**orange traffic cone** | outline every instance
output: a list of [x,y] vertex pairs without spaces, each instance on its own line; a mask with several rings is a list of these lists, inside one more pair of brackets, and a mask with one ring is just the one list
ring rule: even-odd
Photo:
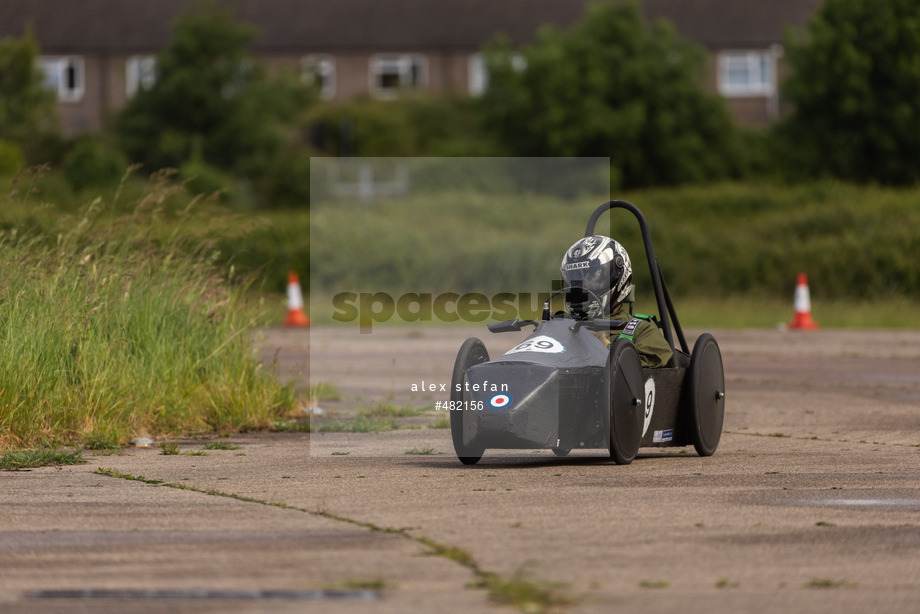
[[284,323],[284,327],[309,327],[311,322],[304,312],[304,303],[300,284],[298,274],[293,271],[289,273],[289,278],[287,288],[287,317]]
[[819,328],[818,324],[812,319],[811,310],[810,295],[807,280],[805,273],[799,273],[794,298],[794,305],[795,313],[793,321],[788,326],[789,329],[807,330],[814,330]]

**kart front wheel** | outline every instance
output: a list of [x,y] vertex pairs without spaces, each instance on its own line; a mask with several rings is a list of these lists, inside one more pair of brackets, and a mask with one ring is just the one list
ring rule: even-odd
[[610,441],[609,453],[617,464],[625,465],[631,463],[637,455],[641,440],[644,423],[644,393],[643,374],[639,355],[633,343],[627,339],[617,339],[611,348],[607,366],[607,390],[609,403]]
[[466,371],[469,367],[489,361],[488,351],[480,339],[473,337],[467,339],[462,345],[456,358],[452,376],[450,392],[450,414],[451,434],[455,451],[462,464],[469,465],[476,464],[482,457],[484,449],[465,446],[463,440],[465,411],[463,407],[463,386]]

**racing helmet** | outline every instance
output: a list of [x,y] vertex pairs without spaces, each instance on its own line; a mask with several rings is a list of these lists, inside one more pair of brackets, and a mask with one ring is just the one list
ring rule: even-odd
[[566,307],[578,319],[609,316],[620,304],[630,296],[632,289],[632,269],[630,259],[624,247],[616,241],[608,237],[596,235],[582,238],[568,249],[562,261],[561,272],[564,286],[570,289],[565,292]]

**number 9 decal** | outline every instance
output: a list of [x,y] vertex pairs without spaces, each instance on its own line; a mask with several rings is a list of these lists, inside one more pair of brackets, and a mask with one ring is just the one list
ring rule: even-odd
[[644,437],[650,425],[655,403],[656,389],[655,381],[653,377],[649,377],[645,384],[645,412],[644,425],[642,435]]

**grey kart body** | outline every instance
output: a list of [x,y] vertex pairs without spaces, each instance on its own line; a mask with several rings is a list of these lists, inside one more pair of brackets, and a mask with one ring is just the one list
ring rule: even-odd
[[608,441],[602,381],[609,351],[591,332],[582,328],[572,332],[572,320],[556,319],[542,324],[520,344],[502,356],[491,361],[470,367],[466,372],[463,394],[464,406],[483,409],[463,410],[464,444],[476,448],[577,448],[576,439],[593,448],[607,448]]
[[[715,340],[708,332],[698,336],[691,353],[659,268],[647,222],[636,206],[624,201],[610,201],[597,208],[589,219],[584,237],[592,237],[599,217],[608,210],[624,209],[632,213],[639,223],[661,322],[657,325],[674,353],[666,366],[657,369],[642,368],[637,350],[630,338],[617,338],[608,348],[596,334],[622,328],[628,323],[586,318],[583,314],[550,313],[548,300],[541,320],[511,320],[488,325],[490,332],[520,331],[524,325],[536,328],[523,342],[491,361],[484,345],[477,337],[467,339],[458,352],[451,380],[450,407],[451,436],[459,460],[466,465],[478,463],[486,449],[550,449],[562,457],[574,449],[606,451],[617,464],[628,464],[635,458],[640,447],[694,446],[699,456],[711,456],[718,446],[723,426],[725,387],[721,353]],[[560,290],[583,298],[584,289],[574,286]]]
[[[604,451],[610,448],[611,393],[608,378],[610,351],[593,332],[567,318],[557,318],[542,323],[522,342],[500,357],[468,367],[459,393],[463,445],[472,449],[589,449]],[[632,384],[631,397],[640,399],[643,422],[640,446],[673,446],[691,443],[687,427],[680,419],[680,390],[688,368],[684,367],[642,369],[641,382]]]

